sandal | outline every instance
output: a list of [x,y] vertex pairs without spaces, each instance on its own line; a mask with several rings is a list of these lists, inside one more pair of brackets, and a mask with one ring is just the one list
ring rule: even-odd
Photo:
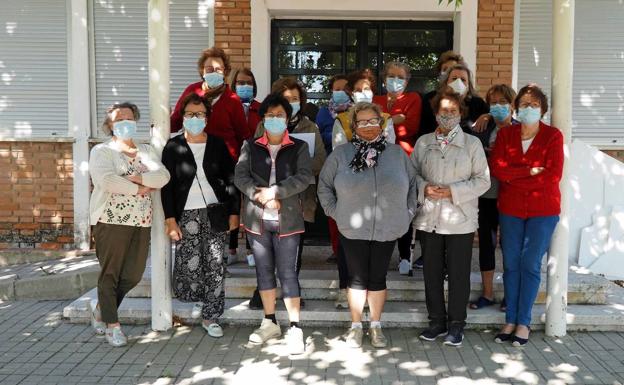
[[488,299],[482,296],[477,299],[479,300],[470,303],[470,308],[476,310],[476,309],[480,309],[484,307],[491,306],[495,304],[495,301],[491,300]]

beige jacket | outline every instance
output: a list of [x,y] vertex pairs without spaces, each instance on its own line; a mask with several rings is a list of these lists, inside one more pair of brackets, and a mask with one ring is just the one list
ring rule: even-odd
[[[315,133],[314,155],[312,159],[311,169],[315,178],[318,177],[326,158],[326,151],[317,125],[305,116],[301,115],[301,119],[297,125],[291,133]],[[317,206],[316,185],[314,181],[302,194],[303,200],[304,221],[308,222],[314,222],[316,206]],[[265,130],[262,120],[258,125],[255,133],[254,138],[258,138],[264,135]]]
[[[444,234],[466,234],[476,231],[478,227],[478,197],[488,190],[490,186],[490,178],[487,160],[480,139],[460,131],[451,143],[447,146],[443,152],[435,137],[435,133],[426,134],[419,138],[410,159],[416,170],[416,176],[418,187],[418,201],[421,206],[420,210],[414,221],[414,226],[419,230]],[[429,184],[449,187],[451,191],[451,199],[432,200],[424,197],[424,189]]]

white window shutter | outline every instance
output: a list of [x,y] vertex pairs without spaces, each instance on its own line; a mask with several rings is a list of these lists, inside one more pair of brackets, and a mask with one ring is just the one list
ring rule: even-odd
[[0,138],[63,137],[68,136],[68,128],[67,15],[66,1],[21,0],[2,2],[0,20]]
[[[146,138],[149,134],[149,119],[148,51],[147,2],[143,0],[111,0],[107,1],[93,2],[93,9],[95,44],[96,105],[98,126],[104,120],[106,108],[114,103],[127,101],[137,104],[142,116],[138,124],[140,135]],[[202,50],[208,47],[212,27],[209,22],[212,10],[209,6],[210,2],[205,0],[170,0],[170,51],[171,109],[182,92],[189,84],[200,80],[196,64]],[[103,136],[102,132],[98,128],[98,136]]]

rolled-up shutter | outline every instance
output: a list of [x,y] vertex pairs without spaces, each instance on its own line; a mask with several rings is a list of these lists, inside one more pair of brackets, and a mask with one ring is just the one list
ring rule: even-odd
[[27,0],[3,1],[0,15],[0,138],[18,138],[68,136],[68,131],[67,19],[67,6],[65,1]]
[[[149,131],[148,51],[147,0],[110,0],[105,2],[93,2],[93,8],[95,51],[96,102],[98,124],[103,121],[106,107],[116,102],[130,101],[138,105],[142,115],[138,125],[140,134],[145,137]],[[171,107],[174,106],[183,89],[191,83],[200,80],[196,66],[197,59],[202,50],[207,48],[212,27],[211,22],[211,2],[204,0],[170,0],[170,53]]]
[[577,0],[575,4],[575,29],[573,101],[574,137],[579,138],[589,143],[608,146],[613,145],[624,146],[624,3],[619,0]]

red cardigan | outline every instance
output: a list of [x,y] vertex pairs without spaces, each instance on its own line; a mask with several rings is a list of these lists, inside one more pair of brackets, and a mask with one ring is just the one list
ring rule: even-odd
[[250,137],[254,137],[258,124],[262,119],[259,114],[259,110],[261,103],[254,99],[250,104],[250,106],[247,118],[247,125],[249,132]]
[[403,123],[394,125],[394,129],[396,134],[396,144],[400,145],[409,156],[412,152],[417,138],[417,134],[420,126],[422,104],[420,95],[417,93],[408,92],[400,94],[390,110],[388,108],[388,95],[379,95],[373,97],[373,103],[377,104],[382,107],[382,111],[391,115],[404,114],[406,119]]
[[[500,181],[498,201],[499,211],[504,214],[525,219],[531,217],[560,215],[561,195],[559,185],[562,175],[564,161],[563,148],[563,134],[556,128],[540,122],[540,129],[526,153],[522,152],[521,133],[521,125],[517,124],[501,129],[498,133],[494,147],[489,160],[492,175]],[[531,167],[543,167],[544,171],[534,176],[529,175]]]
[[[205,131],[210,134],[217,136],[223,139],[227,146],[230,154],[235,161],[237,160],[239,155],[241,146],[245,140],[251,137],[248,127],[241,101],[237,95],[227,86],[217,101],[212,107],[212,111],[207,125]],[[184,90],[177,103],[171,115],[170,121],[171,125],[171,132],[176,132],[182,129],[183,125],[183,119],[180,115],[181,105],[184,98],[192,92],[202,97],[206,94],[202,86],[203,82],[198,82],[190,85]]]

